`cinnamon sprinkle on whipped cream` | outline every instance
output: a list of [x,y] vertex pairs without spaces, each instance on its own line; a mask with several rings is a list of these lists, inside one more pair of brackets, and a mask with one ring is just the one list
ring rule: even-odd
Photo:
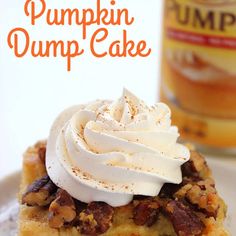
[[164,183],[173,183],[178,184],[182,182],[181,165],[188,161],[190,156],[189,150],[184,146],[176,142],[179,135],[177,127],[171,125],[171,114],[169,109],[164,103],[158,103],[150,107],[126,89],[124,89],[122,97],[114,102],[98,100],[91,103],[70,108],[61,113],[54,123],[47,143],[46,164],[48,174],[52,180],[59,187],[65,190],[73,197],[83,202],[89,203],[95,201],[101,201],[115,207],[125,205],[132,201],[134,195],[157,196]]

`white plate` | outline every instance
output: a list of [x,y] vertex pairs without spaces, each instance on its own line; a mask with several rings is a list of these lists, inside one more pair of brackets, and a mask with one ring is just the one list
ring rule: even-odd
[[17,219],[18,209],[17,196],[20,180],[20,172],[17,172],[13,174],[9,176],[8,176],[0,181],[0,236],[15,236],[17,233],[17,222],[16,224]]
[[[18,189],[20,177],[20,171],[7,177],[0,181],[0,236],[15,236],[17,231],[17,223],[18,205],[16,200]],[[234,223],[236,216],[235,186],[236,174],[236,170],[230,166],[218,161],[212,160],[208,160],[209,164],[213,172],[216,182],[218,190],[220,194],[224,199],[228,206],[228,215],[225,223],[226,227],[232,235],[236,235],[236,222]]]

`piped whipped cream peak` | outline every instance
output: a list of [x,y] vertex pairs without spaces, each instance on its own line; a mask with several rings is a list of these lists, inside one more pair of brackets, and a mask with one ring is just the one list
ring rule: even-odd
[[179,184],[182,180],[181,169],[181,165],[189,160],[190,155],[188,149],[184,146],[176,142],[179,135],[177,127],[171,125],[171,113],[169,108],[163,103],[158,103],[150,107],[126,89],[124,89],[122,97],[115,102],[97,100],[91,103],[70,108],[61,113],[54,123],[48,140],[46,158],[46,165],[48,174],[54,183],[61,188],[65,190],[73,197],[83,202],[102,201],[107,203],[115,207],[125,205],[132,201],[134,195],[157,196],[164,183],[172,183]]

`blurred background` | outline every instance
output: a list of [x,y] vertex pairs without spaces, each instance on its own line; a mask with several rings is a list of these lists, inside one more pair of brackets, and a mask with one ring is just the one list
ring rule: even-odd
[[[28,146],[32,145],[38,140],[47,138],[52,123],[58,114],[67,107],[100,98],[114,99],[120,97],[124,86],[152,105],[158,98],[159,69],[161,60],[161,35],[162,1],[158,0],[143,0],[117,1],[116,6],[122,8],[126,7],[135,18],[134,25],[127,27],[130,38],[137,41],[143,39],[147,41],[148,46],[152,48],[152,54],[146,58],[136,58],[114,59],[109,58],[101,59],[95,58],[88,53],[82,57],[72,60],[72,72],[66,72],[66,59],[60,58],[51,58],[47,59],[33,58],[28,54],[23,58],[16,58],[7,44],[7,36],[10,30],[16,27],[22,27],[28,30],[32,39],[44,40],[57,39],[77,39],[81,38],[79,26],[69,27],[49,27],[45,25],[43,18],[36,22],[36,26],[32,27],[30,23],[30,19],[25,16],[23,11],[24,1],[10,1],[0,0],[0,109],[0,140],[1,144],[0,153],[0,177],[13,171],[21,168],[22,154]],[[68,1],[60,0],[47,1],[47,8],[53,8],[68,5]],[[123,27],[111,27],[110,31],[114,39],[120,38]],[[70,0],[70,7],[82,7],[83,1]],[[88,42],[83,42],[85,48]],[[104,1],[105,6],[110,2]],[[91,27],[89,33],[94,32]]]

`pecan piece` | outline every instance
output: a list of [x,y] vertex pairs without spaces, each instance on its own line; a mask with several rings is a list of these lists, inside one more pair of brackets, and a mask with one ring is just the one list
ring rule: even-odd
[[84,210],[86,209],[88,204],[87,204],[76,199],[73,199],[75,204],[76,210],[76,216],[74,220],[72,220],[74,221],[67,224],[64,224],[65,228],[67,225],[71,227],[71,226],[75,227],[79,227],[80,222],[79,217],[80,213]]
[[182,184],[173,184],[168,183],[164,184],[158,196],[161,198],[173,198],[174,193],[175,193],[181,188]]
[[195,179],[196,178],[200,178],[200,174],[197,170],[194,164],[194,161],[190,159],[188,162],[184,163],[181,167],[183,177],[187,177]]
[[51,204],[49,208],[49,223],[50,227],[55,228],[60,228],[64,226],[66,224],[70,223],[75,219],[76,215],[76,209],[74,201],[72,198],[65,190],[60,189],[57,191],[56,198]]
[[55,197],[55,193],[57,189],[56,185],[51,181],[48,175],[47,175],[37,180],[30,185],[25,192],[22,197],[22,202],[23,204],[27,204],[29,206],[46,206],[50,204],[51,202]]
[[98,235],[104,233],[111,227],[114,213],[114,209],[109,205],[105,203],[101,202],[93,202],[88,205],[86,209],[81,212],[79,216],[80,224],[80,230],[82,234],[91,235]]
[[160,210],[160,205],[157,200],[151,198],[140,201],[134,201],[135,206],[133,210],[133,219],[135,224],[141,226],[145,225],[149,227],[150,227],[157,221]]
[[205,161],[205,160],[198,152],[194,151],[190,151],[191,155],[190,156],[190,160],[181,166],[183,177],[189,177],[195,179],[201,178],[204,177],[204,178],[209,177],[210,171]]
[[179,201],[175,200],[170,200],[167,204],[164,209],[165,212],[169,218],[172,223],[176,233],[179,236],[198,236],[202,234],[204,227],[204,225],[200,219],[196,216],[192,210]]
[[208,217],[214,217],[216,218],[219,206],[219,198],[216,191],[214,181],[211,179],[204,179],[206,180],[201,180],[197,182],[190,182],[187,184],[181,187],[174,195],[174,197],[181,200],[181,201],[185,200],[189,203],[192,208],[203,213]]
[[191,187],[186,193],[186,199],[192,204],[197,206],[199,210],[206,214],[208,217],[212,217],[211,216],[216,218],[219,206],[219,198],[216,192],[216,190],[214,186],[214,182],[210,179],[207,179],[203,181],[200,181]]

